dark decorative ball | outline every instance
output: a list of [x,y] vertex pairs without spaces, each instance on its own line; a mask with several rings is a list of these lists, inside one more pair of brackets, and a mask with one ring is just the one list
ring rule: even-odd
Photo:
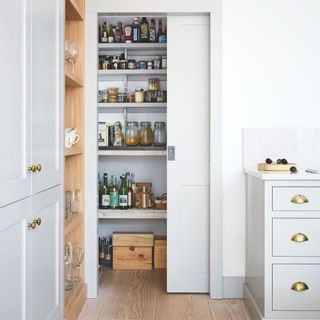
[[282,159],[279,159],[275,162],[278,164],[282,164]]
[[268,158],[264,161],[268,164],[272,164],[273,161],[269,158]]
[[297,173],[298,170],[297,169],[295,166],[291,166],[293,167],[290,167],[290,172],[293,173]]
[[281,162],[283,164],[288,164],[288,161],[286,159],[282,159]]

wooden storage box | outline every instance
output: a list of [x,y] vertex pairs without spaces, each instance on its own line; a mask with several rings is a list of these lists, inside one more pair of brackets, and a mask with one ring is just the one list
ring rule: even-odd
[[157,236],[155,237],[154,252],[154,268],[157,269],[162,268],[166,268],[167,266],[167,243],[166,236]]
[[112,237],[113,241],[113,269],[133,269],[148,270],[152,270],[152,250],[154,243],[154,234],[147,232],[114,232]]

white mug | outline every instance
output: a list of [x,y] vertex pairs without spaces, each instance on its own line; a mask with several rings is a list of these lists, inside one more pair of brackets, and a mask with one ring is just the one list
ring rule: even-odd
[[70,148],[75,144],[79,142],[80,137],[78,133],[76,128],[66,128],[65,131],[65,146],[66,148]]

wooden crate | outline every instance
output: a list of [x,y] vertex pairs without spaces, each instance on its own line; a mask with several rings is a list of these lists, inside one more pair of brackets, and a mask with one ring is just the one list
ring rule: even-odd
[[154,234],[151,232],[113,232],[112,239],[112,243],[113,247],[132,247],[130,246],[137,247],[153,247],[154,243]]
[[123,246],[124,247],[113,247],[113,269],[119,269],[117,270],[126,269],[152,270],[152,247],[143,247],[131,246],[127,247]]
[[157,236],[155,237],[154,252],[154,268],[157,269],[162,268],[166,268],[167,266],[167,243],[166,236]]

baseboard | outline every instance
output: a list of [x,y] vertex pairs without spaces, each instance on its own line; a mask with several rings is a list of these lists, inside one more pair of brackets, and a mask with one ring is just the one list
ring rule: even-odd
[[223,298],[243,298],[243,286],[245,281],[245,277],[223,277]]
[[243,286],[243,293],[245,302],[253,319],[256,320],[264,320],[264,319],[260,313],[255,301],[254,300],[251,294],[249,289],[245,283]]

